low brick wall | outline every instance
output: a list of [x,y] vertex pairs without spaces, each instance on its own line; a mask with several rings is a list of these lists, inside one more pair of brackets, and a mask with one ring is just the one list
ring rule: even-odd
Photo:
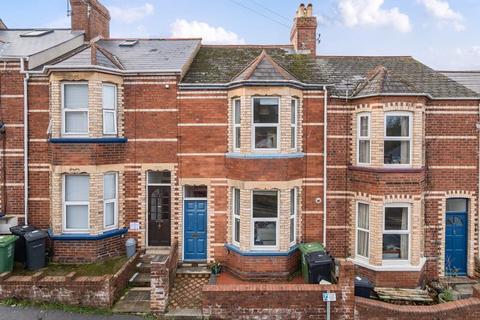
[[151,312],[155,314],[160,314],[165,312],[168,306],[170,290],[173,286],[176,274],[178,258],[178,242],[176,241],[172,244],[169,256],[159,256],[151,261],[151,285],[150,308]]
[[424,283],[425,279],[425,267],[420,271],[375,271],[359,266],[355,266],[355,273],[370,280],[373,285],[379,287],[386,287],[409,288],[414,288],[420,286]]
[[38,272],[31,276],[16,276],[9,273],[4,273],[0,275],[0,299],[14,298],[22,300],[57,303],[82,306],[106,308],[112,307],[114,303],[120,296],[123,290],[127,285],[129,279],[133,273],[140,254],[136,253],[115,275],[109,275],[93,277],[76,277],[74,272],[64,276],[45,276],[42,272]]
[[353,283],[354,273],[354,265],[349,262],[342,262],[340,266],[339,283],[330,285],[294,284],[275,284],[257,283],[226,285],[205,285],[203,291],[203,313],[211,319],[268,319],[272,318],[281,319],[325,319],[326,313],[326,304],[322,298],[322,294],[327,291],[336,293],[337,301],[331,303],[331,319],[354,319],[354,287]]
[[418,320],[455,320],[480,319],[480,286],[474,287],[474,294],[472,298],[451,302],[428,306],[416,306],[396,305],[374,300],[356,297],[355,308],[358,320],[409,320],[413,319]]

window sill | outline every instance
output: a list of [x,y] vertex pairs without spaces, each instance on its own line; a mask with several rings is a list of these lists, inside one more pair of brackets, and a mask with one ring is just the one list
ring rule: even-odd
[[63,233],[58,235],[54,235],[51,229],[48,230],[49,237],[53,240],[63,240],[67,241],[84,240],[91,240],[89,241],[101,240],[112,237],[126,234],[128,232],[128,228],[123,228],[121,229],[109,230],[97,235],[93,235],[86,233],[76,233],[78,234],[73,233],[69,234],[70,233]]
[[227,153],[226,156],[227,158],[240,159],[285,159],[298,158],[302,158],[304,157],[304,153],[257,153],[254,152],[250,153],[244,153],[235,152],[231,153]]
[[384,271],[389,272],[387,271],[406,272],[420,272],[423,268],[427,258],[421,258],[420,263],[416,266],[411,265],[409,262],[405,262],[396,264],[390,263],[379,266],[370,264],[363,259],[355,258],[347,258],[347,260],[352,262],[356,265],[375,271]]
[[240,250],[237,246],[230,244],[225,244],[225,247],[229,250],[234,252],[242,256],[255,256],[259,257],[266,256],[270,257],[275,256],[289,256],[296,252],[298,248],[297,249],[297,245],[294,246],[289,249],[289,251],[284,252],[269,250],[258,250],[244,251]]
[[425,168],[425,167],[418,168],[406,167],[399,166],[387,167],[372,167],[368,165],[350,165],[348,168],[351,170],[367,172],[382,173],[419,173],[424,172]]
[[111,137],[101,138],[68,138],[64,137],[62,138],[51,138],[50,137],[49,142],[55,144],[120,144],[125,143],[129,140],[126,138]]

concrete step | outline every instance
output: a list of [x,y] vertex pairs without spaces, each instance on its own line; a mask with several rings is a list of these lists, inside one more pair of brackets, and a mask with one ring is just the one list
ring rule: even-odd
[[166,313],[164,316],[165,319],[186,320],[196,319],[198,320],[209,319],[209,317],[203,316],[202,311],[199,309],[176,309]]
[[479,282],[477,280],[473,279],[463,276],[459,276],[457,277],[445,277],[440,279],[441,284],[442,283],[453,287],[455,285],[467,284],[474,285],[472,284],[476,284]]
[[456,300],[465,299],[470,298],[473,294],[473,288],[471,284],[458,284],[453,286],[453,292],[455,299]]
[[150,273],[151,269],[151,264],[148,262],[139,262],[136,266],[136,271],[140,273]]
[[177,269],[177,275],[195,275],[210,276],[211,272],[208,268],[204,267],[186,267],[182,266],[182,267]]
[[115,305],[111,312],[118,313],[148,314],[150,311],[150,288],[132,288],[124,294]]
[[133,287],[150,287],[150,273],[142,273],[136,272],[129,281],[130,285]]

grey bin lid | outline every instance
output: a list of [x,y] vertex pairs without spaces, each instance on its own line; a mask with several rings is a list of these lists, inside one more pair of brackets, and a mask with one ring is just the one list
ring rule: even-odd
[[373,289],[374,287],[370,281],[366,278],[364,277],[356,276],[354,281],[354,285],[357,287],[361,287]]
[[130,238],[126,241],[126,245],[129,246],[135,246],[136,244],[136,243],[135,239],[131,238]]
[[39,230],[35,230],[25,234],[25,239],[27,242],[31,242],[37,240],[44,239],[48,237],[48,235],[45,231]]

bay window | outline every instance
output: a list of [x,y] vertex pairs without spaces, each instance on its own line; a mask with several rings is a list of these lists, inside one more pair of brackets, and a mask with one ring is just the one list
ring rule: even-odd
[[409,216],[409,206],[402,204],[391,204],[384,207],[384,222],[383,235],[382,254],[383,260],[409,260],[409,239],[410,235]]
[[412,138],[411,127],[411,114],[407,113],[400,113],[397,112],[393,113],[386,113],[385,118],[384,152],[384,164],[393,165],[409,165],[411,162],[411,142]]
[[88,175],[65,175],[63,182],[63,227],[64,231],[88,231],[89,227],[89,186],[90,180]]
[[297,124],[298,104],[298,100],[296,99],[292,99],[291,102],[291,148],[296,150],[297,146]]
[[89,131],[88,128],[88,83],[63,83],[62,86],[62,133],[72,135],[87,135]]
[[290,217],[289,222],[290,220],[290,230],[289,235],[290,245],[294,245],[296,242],[296,222],[298,201],[297,200],[297,189],[295,188],[290,190]]
[[369,242],[370,238],[369,217],[369,213],[370,209],[368,204],[359,202],[357,205],[356,240],[356,255],[361,257],[368,258],[369,256]]
[[238,245],[240,242],[240,190],[236,188],[234,188],[232,192],[232,234],[233,234],[232,238],[232,242]]
[[365,165],[366,164],[370,164],[370,136],[371,132],[370,123],[370,114],[364,113],[357,116],[357,163]]
[[241,146],[241,100],[239,99],[234,99],[233,102],[233,126],[234,130],[233,135],[233,149],[235,150],[239,150]]
[[253,241],[253,247],[259,248],[272,247],[277,247],[278,223],[279,208],[278,201],[278,191],[262,191],[256,190],[252,192],[252,207]]
[[253,141],[254,149],[278,149],[279,145],[279,98],[253,98]]
[[117,86],[110,84],[103,84],[102,89],[102,98],[103,120],[103,134],[117,134],[117,122],[116,118],[117,118],[116,114],[117,104]]
[[108,229],[117,227],[118,215],[118,203],[117,180],[117,173],[106,173],[103,178],[104,184],[103,196],[104,208],[104,225],[105,229]]

